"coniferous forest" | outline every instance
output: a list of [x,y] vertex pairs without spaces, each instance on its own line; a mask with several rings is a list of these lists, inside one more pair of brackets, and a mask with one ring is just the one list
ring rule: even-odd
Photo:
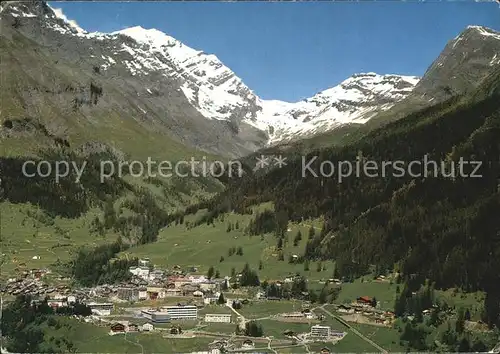
[[[228,190],[213,199],[191,208],[190,212],[207,207],[212,216],[224,211],[233,210],[243,213],[252,205],[269,201],[274,202],[276,213],[286,214],[288,220],[299,221],[305,218],[324,216],[326,221],[321,232],[308,241],[304,258],[312,260],[334,259],[336,263],[337,274],[346,279],[352,279],[368,273],[373,265],[380,273],[397,270],[404,279],[413,278],[414,292],[428,279],[438,288],[458,287],[466,291],[484,290],[488,294],[485,306],[490,314],[483,317],[490,325],[499,324],[500,304],[500,113],[500,71],[496,70],[472,96],[455,97],[445,102],[412,114],[381,129],[375,130],[350,145],[313,151],[304,160],[319,156],[310,166],[313,171],[319,171],[322,161],[375,161],[380,165],[385,161],[425,161],[437,161],[436,175],[424,175],[423,164],[418,177],[388,173],[384,176],[351,175],[339,182],[336,175],[329,177],[302,175],[303,162],[298,156],[283,167],[275,169],[264,175],[248,175],[241,179],[229,183]],[[255,217],[249,229],[253,233],[279,228],[273,215],[262,214]],[[463,166],[460,174],[458,163],[462,160],[479,162]]]

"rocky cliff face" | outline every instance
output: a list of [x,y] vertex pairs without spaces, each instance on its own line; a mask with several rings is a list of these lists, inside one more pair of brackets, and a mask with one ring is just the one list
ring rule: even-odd
[[470,92],[480,84],[481,80],[485,78],[495,67],[500,65],[500,33],[484,27],[478,26],[469,26],[460,34],[448,43],[440,55],[431,65],[415,88],[411,96],[426,101],[437,103],[454,95],[463,94]]

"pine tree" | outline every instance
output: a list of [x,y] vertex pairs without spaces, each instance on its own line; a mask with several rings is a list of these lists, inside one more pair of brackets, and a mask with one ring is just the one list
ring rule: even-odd
[[466,321],[470,321],[471,319],[471,314],[469,309],[467,308],[465,312],[465,313],[464,317]]
[[294,248],[295,246],[296,248],[302,239],[301,231],[299,229],[298,231],[295,237],[294,236],[293,244]]
[[313,226],[310,226],[308,235],[308,239],[311,240],[314,238],[315,234],[315,230]]
[[328,291],[325,285],[321,291],[319,295],[318,300],[319,303],[324,304],[328,302]]
[[215,270],[213,266],[210,266],[207,273],[207,278],[209,279],[213,278],[214,274],[215,274]]
[[462,307],[458,309],[457,315],[457,319],[455,324],[455,328],[456,332],[460,334],[463,333],[465,326],[465,312],[463,308]]

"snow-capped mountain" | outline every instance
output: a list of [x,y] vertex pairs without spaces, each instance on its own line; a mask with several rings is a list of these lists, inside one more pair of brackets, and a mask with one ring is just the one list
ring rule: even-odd
[[320,92],[312,97],[296,103],[288,103],[280,101],[259,101],[262,108],[255,121],[248,122],[269,133],[271,143],[312,135],[330,130],[345,124],[354,123],[364,123],[381,111],[388,109],[408,95],[418,81],[419,77],[392,75],[380,75],[373,73],[364,73],[354,75],[337,86]]
[[[124,66],[132,76],[148,76],[154,73],[160,73],[166,77],[177,80],[181,90],[191,104],[204,117],[208,119],[230,121],[235,127],[245,123],[265,133],[268,137],[265,143],[270,144],[303,137],[326,131],[348,123],[364,123],[379,111],[387,109],[408,95],[418,81],[417,77],[390,75],[380,75],[372,73],[354,75],[338,85],[320,92],[308,99],[294,103],[271,100],[262,100],[237,76],[214,55],[191,48],[172,37],[156,29],[147,29],[137,26],[110,33],[88,33],[64,16],[61,12],[53,11],[53,15],[60,21],[48,25],[54,30],[64,34],[69,34],[78,38],[102,42],[111,50],[106,53],[95,51],[91,56],[96,60],[101,60],[101,71],[111,71],[115,67]],[[31,17],[36,14],[23,11],[19,6],[13,13],[18,16]]]
[[147,29],[138,26],[100,36],[109,37],[124,35],[134,40],[134,44],[122,44],[122,50],[128,52],[134,57],[134,61],[125,63],[132,75],[147,75],[150,70],[159,70],[172,77],[181,80],[181,89],[191,104],[207,119],[228,120],[238,123],[245,122],[267,133],[269,137],[268,143],[275,143],[321,132],[349,123],[364,123],[378,112],[389,108],[408,95],[418,81],[418,77],[391,75],[380,75],[372,73],[354,75],[337,86],[323,91],[304,101],[293,103],[271,100],[262,100],[251,90],[227,67],[214,55],[195,50],[162,32],[155,29]]
[[[422,79],[413,76],[383,75],[372,73],[355,74],[339,84],[299,102],[287,102],[261,99],[232,71],[215,56],[189,47],[163,32],[138,26],[110,33],[88,33],[58,11],[41,2],[13,3],[2,8],[14,18],[12,27],[22,24],[18,30],[46,47],[54,55],[63,57],[79,67],[93,67],[99,74],[98,79],[128,97],[127,103],[132,104],[142,117],[135,118],[143,123],[149,119],[196,147],[219,152],[229,152],[239,155],[276,143],[298,139],[327,131],[351,123],[364,123],[379,113],[416,94],[422,96],[440,88],[435,82],[469,76],[453,74],[466,63],[471,63],[474,69],[474,81],[478,81],[485,69],[476,70],[479,60],[494,64],[498,62],[498,46],[489,44],[493,40],[500,44],[497,33],[481,27],[469,28],[446,47],[444,51]],[[101,107],[106,108],[123,100],[110,95],[109,91]],[[488,50],[483,50],[483,41],[488,42]],[[461,88],[457,85],[458,94]]]

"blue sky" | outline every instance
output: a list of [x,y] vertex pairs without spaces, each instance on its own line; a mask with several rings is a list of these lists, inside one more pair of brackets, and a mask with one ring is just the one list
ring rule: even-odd
[[49,2],[52,7],[61,9],[68,18],[74,20],[83,28],[89,31],[109,32],[137,25],[161,30],[191,47],[214,54],[262,98],[295,101],[311,96],[319,91],[336,85],[354,73],[371,72],[421,76],[447,43],[457,35],[468,25],[481,25],[500,30],[500,8],[497,2],[418,2],[388,1],[384,2],[169,2]]

